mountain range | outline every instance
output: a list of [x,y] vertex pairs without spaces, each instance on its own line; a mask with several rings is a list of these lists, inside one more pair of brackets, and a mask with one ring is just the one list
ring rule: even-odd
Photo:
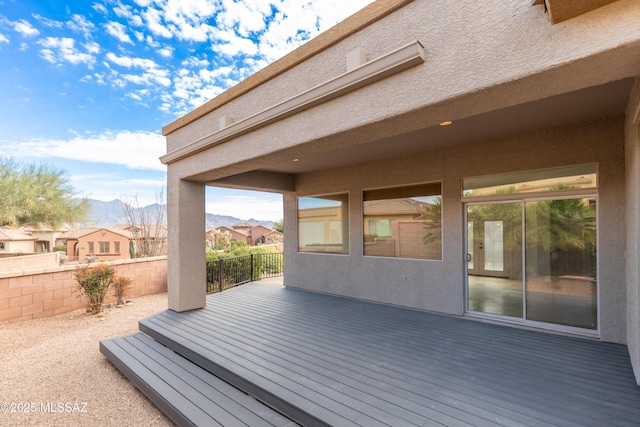
[[[123,201],[117,199],[109,202],[106,202],[93,199],[89,199],[91,206],[89,217],[89,223],[85,226],[96,227],[111,227],[117,224],[127,224],[126,205]],[[206,226],[207,230],[222,226],[230,227],[241,222],[246,222],[255,225],[261,225],[269,228],[273,228],[273,221],[269,221],[253,219],[242,219],[230,216],[206,213]],[[166,205],[153,204],[148,206],[138,208],[133,210],[142,210],[149,213],[154,214],[159,208],[164,210],[166,219]]]

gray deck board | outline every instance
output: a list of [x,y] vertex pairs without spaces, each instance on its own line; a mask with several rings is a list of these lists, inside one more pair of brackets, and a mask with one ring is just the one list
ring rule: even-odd
[[209,426],[292,426],[293,422],[183,358],[167,348],[141,333],[133,335],[101,341],[101,350],[113,364],[178,425]]
[[640,388],[635,385],[625,346],[508,327],[280,287],[251,284],[208,297],[207,308],[178,314],[169,310],[141,321],[141,330],[219,376],[304,424],[315,425],[401,425],[546,426],[635,426],[640,425]]

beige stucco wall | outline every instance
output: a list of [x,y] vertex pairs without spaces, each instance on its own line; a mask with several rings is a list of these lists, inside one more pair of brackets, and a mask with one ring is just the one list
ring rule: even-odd
[[[177,177],[188,177],[209,170],[212,178],[250,170],[256,165],[248,160],[289,147],[295,147],[316,140],[312,146],[304,148],[306,154],[324,151],[335,145],[351,145],[436,124],[445,118],[453,120],[639,74],[640,28],[636,25],[640,15],[640,1],[622,0],[559,24],[551,25],[544,14],[544,8],[525,1],[512,2],[463,0],[435,2],[416,0],[405,7],[239,98],[232,101],[206,116],[168,135],[167,146],[169,152],[218,131],[220,117],[228,113],[236,122],[346,72],[346,54],[359,46],[365,50],[369,59],[377,58],[414,40],[420,40],[427,54],[425,63],[294,116],[236,138],[230,143],[223,143],[195,156],[170,164]],[[339,134],[353,128],[361,128],[356,137]],[[374,124],[387,119],[388,126],[381,127]]]
[[31,240],[17,241],[4,241],[4,248],[0,250],[0,254],[12,254],[25,253],[29,254],[35,252],[35,240]]
[[[461,178],[598,162],[600,186],[598,199],[600,312],[601,338],[606,341],[626,342],[625,313],[619,308],[625,306],[626,290],[624,269],[625,247],[624,205],[624,117],[614,116],[542,129],[394,158],[297,176],[297,195],[285,195],[285,243],[286,265],[284,283],[288,286],[457,315],[463,314],[464,277],[463,210],[461,199]],[[362,190],[376,188],[441,180],[443,188],[443,260],[436,261],[363,257]],[[350,252],[349,256],[297,253],[296,197],[340,192],[350,192]]]
[[638,384],[640,385],[640,251],[639,227],[640,221],[640,201],[638,197],[640,190],[640,81],[638,78],[634,87],[626,114],[626,143],[625,147],[626,173],[626,196],[627,204],[626,208],[627,236],[626,240],[627,250],[626,254],[627,306],[627,343],[632,363],[634,367]]

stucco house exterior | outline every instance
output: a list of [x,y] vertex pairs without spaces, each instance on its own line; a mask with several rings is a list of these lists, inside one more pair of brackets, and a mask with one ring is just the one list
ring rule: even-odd
[[127,232],[123,230],[102,228],[92,228],[90,229],[78,229],[62,234],[59,238],[65,241],[67,249],[67,255],[70,260],[82,260],[86,257],[95,256],[101,259],[109,260],[118,259],[130,259],[130,253],[129,243],[131,239]]
[[25,230],[32,235],[37,238],[35,252],[51,252],[55,246],[62,245],[63,243],[60,238],[61,235],[72,230],[73,229],[66,225],[60,225],[55,227],[49,226],[42,225],[35,227],[26,227]]
[[30,254],[36,252],[36,241],[39,239],[21,228],[4,227],[0,227],[0,256],[4,255],[11,256],[22,253],[25,254]]
[[[201,243],[205,230],[205,186],[214,186],[278,192],[284,194],[285,286],[510,325],[626,344],[640,384],[640,147],[640,4],[637,0],[599,1],[546,0],[474,1],[380,0],[163,129],[168,151],[160,160],[168,166],[168,277],[169,309],[181,312],[205,306],[205,261]],[[417,223],[405,235],[417,249],[406,252],[368,253],[372,225],[391,237],[399,218],[376,216],[375,205],[399,206],[398,201],[434,206],[411,218]]]
[[[251,246],[256,246],[266,244],[282,243],[283,239],[283,234],[280,232],[261,225],[254,226],[248,223],[240,223],[231,227],[221,226],[214,228],[220,232],[225,232],[229,234],[232,241],[239,241],[244,242]],[[212,229],[206,232],[206,240],[212,242],[216,242],[216,238],[212,233]]]

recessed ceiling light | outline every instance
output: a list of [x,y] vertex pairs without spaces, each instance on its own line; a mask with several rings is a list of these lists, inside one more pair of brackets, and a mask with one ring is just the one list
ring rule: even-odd
[[450,120],[446,120],[448,121],[444,121],[439,124],[441,126],[448,126],[452,124],[453,122]]
[[299,162],[299,158],[295,158],[291,161],[295,162]]

